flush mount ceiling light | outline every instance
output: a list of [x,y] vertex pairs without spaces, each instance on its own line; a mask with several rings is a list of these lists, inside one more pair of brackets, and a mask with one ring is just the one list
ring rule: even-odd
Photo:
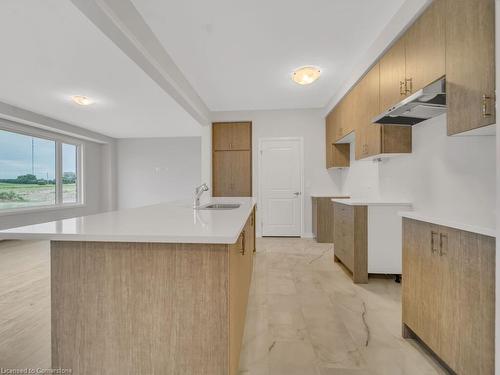
[[310,66],[305,66],[296,69],[292,74],[292,78],[295,83],[302,85],[307,85],[312,83],[318,79],[321,75],[321,71],[318,67]]
[[87,106],[92,104],[95,102],[87,96],[75,95],[70,98],[77,104],[83,106]]

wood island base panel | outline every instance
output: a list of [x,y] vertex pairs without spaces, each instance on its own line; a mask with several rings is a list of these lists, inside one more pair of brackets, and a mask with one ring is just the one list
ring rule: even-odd
[[175,374],[184,375],[203,374],[232,375],[237,373],[251,276],[254,243],[253,212],[237,244],[191,244],[55,241],[51,241],[52,327],[52,367],[72,369],[74,375]]

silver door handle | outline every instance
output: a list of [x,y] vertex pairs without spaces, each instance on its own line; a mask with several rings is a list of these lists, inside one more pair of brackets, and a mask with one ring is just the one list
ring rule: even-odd
[[298,196],[302,193],[298,192],[295,192],[294,195],[296,196]]

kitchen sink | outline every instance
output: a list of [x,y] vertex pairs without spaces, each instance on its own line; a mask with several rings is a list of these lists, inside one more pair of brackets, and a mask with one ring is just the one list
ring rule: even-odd
[[229,210],[238,208],[242,205],[238,203],[214,203],[216,204],[211,204],[205,205],[200,207],[201,210]]

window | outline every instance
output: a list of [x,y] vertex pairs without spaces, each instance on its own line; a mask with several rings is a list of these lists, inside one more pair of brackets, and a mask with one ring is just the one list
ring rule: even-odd
[[27,132],[19,133],[8,130],[0,129],[0,211],[18,209],[81,203],[80,183],[78,162],[80,158],[79,154],[81,147],[77,144],[66,143],[56,139],[51,139],[32,135]]
[[75,145],[62,143],[62,148],[62,198],[63,203],[75,203],[78,201],[77,176],[77,146]]

